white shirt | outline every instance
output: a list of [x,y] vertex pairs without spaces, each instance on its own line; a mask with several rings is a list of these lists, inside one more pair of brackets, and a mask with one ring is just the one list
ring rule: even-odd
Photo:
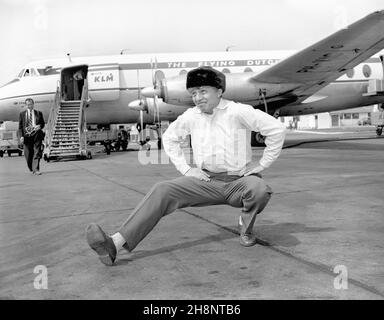
[[163,141],[164,149],[177,169],[184,175],[191,167],[187,163],[180,145],[187,135],[190,134],[194,160],[198,168],[208,170],[212,172],[225,172],[236,175],[243,175],[246,165],[252,161],[252,151],[250,143],[251,131],[259,132],[266,137],[265,141],[266,147],[259,163],[265,168],[269,167],[278,157],[282,148],[285,136],[285,126],[278,120],[266,113],[255,109],[252,106],[222,99],[219,104],[213,111],[213,115],[204,113],[197,107],[188,109],[173,122],[163,134]]

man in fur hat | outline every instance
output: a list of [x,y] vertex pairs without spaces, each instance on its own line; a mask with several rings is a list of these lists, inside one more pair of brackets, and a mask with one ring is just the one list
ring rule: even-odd
[[[192,206],[204,206],[226,204],[243,209],[238,221],[241,246],[253,246],[257,240],[253,228],[256,217],[264,208],[270,199],[272,191],[259,174],[274,162],[281,152],[285,135],[285,127],[280,121],[269,115],[248,105],[233,102],[222,98],[225,88],[225,74],[209,67],[200,67],[187,73],[186,87],[196,106],[187,110],[172,123],[163,135],[164,150],[182,176],[170,181],[165,181],[155,184],[116,233],[110,236],[104,233],[100,226],[93,223],[87,226],[86,233],[88,244],[98,255],[103,264],[112,265],[116,258],[118,251],[122,248],[132,251],[145,236],[151,231],[161,218],[177,209]],[[253,163],[250,142],[251,131],[260,132],[265,138],[266,147],[260,161]],[[184,156],[181,145],[187,135],[190,135],[195,166],[190,166]]]

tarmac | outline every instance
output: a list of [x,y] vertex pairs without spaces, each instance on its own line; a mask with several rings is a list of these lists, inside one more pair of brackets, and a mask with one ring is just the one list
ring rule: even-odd
[[[256,231],[259,241],[254,247],[244,248],[239,243],[237,224],[239,209],[228,206],[217,206],[181,209],[165,217],[132,253],[121,251],[114,266],[108,267],[100,263],[95,253],[89,248],[85,239],[85,229],[88,223],[97,222],[109,233],[114,233],[154,183],[180,176],[172,164],[142,164],[147,153],[132,145],[127,152],[115,152],[107,155],[94,149],[93,160],[42,162],[42,176],[33,176],[27,170],[24,157],[13,156],[0,158],[0,299],[7,299],[228,299],[318,299],[322,300],[353,299],[384,300],[384,138],[376,137],[374,127],[363,129],[344,129],[337,132],[319,131],[289,132],[280,158],[262,175],[274,192],[269,204],[256,220]],[[44,266],[48,272],[45,285],[39,287],[39,269],[35,266]],[[260,159],[263,148],[253,148],[254,160]],[[165,155],[152,147],[155,160]]]

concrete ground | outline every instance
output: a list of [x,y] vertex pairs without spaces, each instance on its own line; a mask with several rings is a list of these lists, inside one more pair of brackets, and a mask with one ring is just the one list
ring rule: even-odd
[[[132,253],[121,252],[114,267],[103,266],[85,241],[85,226],[91,222],[97,222],[108,232],[113,233],[126,218],[143,196],[155,182],[179,176],[172,164],[140,164],[147,154],[133,150],[111,154],[95,153],[93,160],[42,163],[43,176],[33,176],[27,172],[24,158],[15,156],[0,158],[0,298],[5,299],[384,299],[384,170],[384,139],[375,137],[374,131],[345,131],[323,135],[316,132],[289,132],[282,155],[264,174],[264,178],[274,191],[271,201],[255,223],[260,244],[246,249],[239,244],[237,228],[238,209],[227,206],[214,206],[179,210],[163,219]],[[40,283],[37,265],[46,266],[48,273],[47,289],[35,289],[34,282]],[[255,161],[261,156],[262,148],[254,148]],[[159,159],[158,150],[154,150],[155,158]]]

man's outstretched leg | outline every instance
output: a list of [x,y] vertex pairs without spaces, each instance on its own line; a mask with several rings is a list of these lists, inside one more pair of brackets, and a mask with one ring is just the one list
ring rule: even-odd
[[225,204],[226,201],[222,193],[222,184],[213,180],[209,182],[199,180],[193,177],[186,177],[184,176],[176,179],[155,184],[138,205],[116,233],[111,236],[107,235],[97,224],[91,224],[87,226],[86,233],[87,241],[90,246],[99,256],[100,261],[107,265],[112,265],[116,258],[118,251],[123,247],[131,252],[143,238],[150,232],[163,216],[173,212],[177,209],[192,206],[205,206],[221,204]]

